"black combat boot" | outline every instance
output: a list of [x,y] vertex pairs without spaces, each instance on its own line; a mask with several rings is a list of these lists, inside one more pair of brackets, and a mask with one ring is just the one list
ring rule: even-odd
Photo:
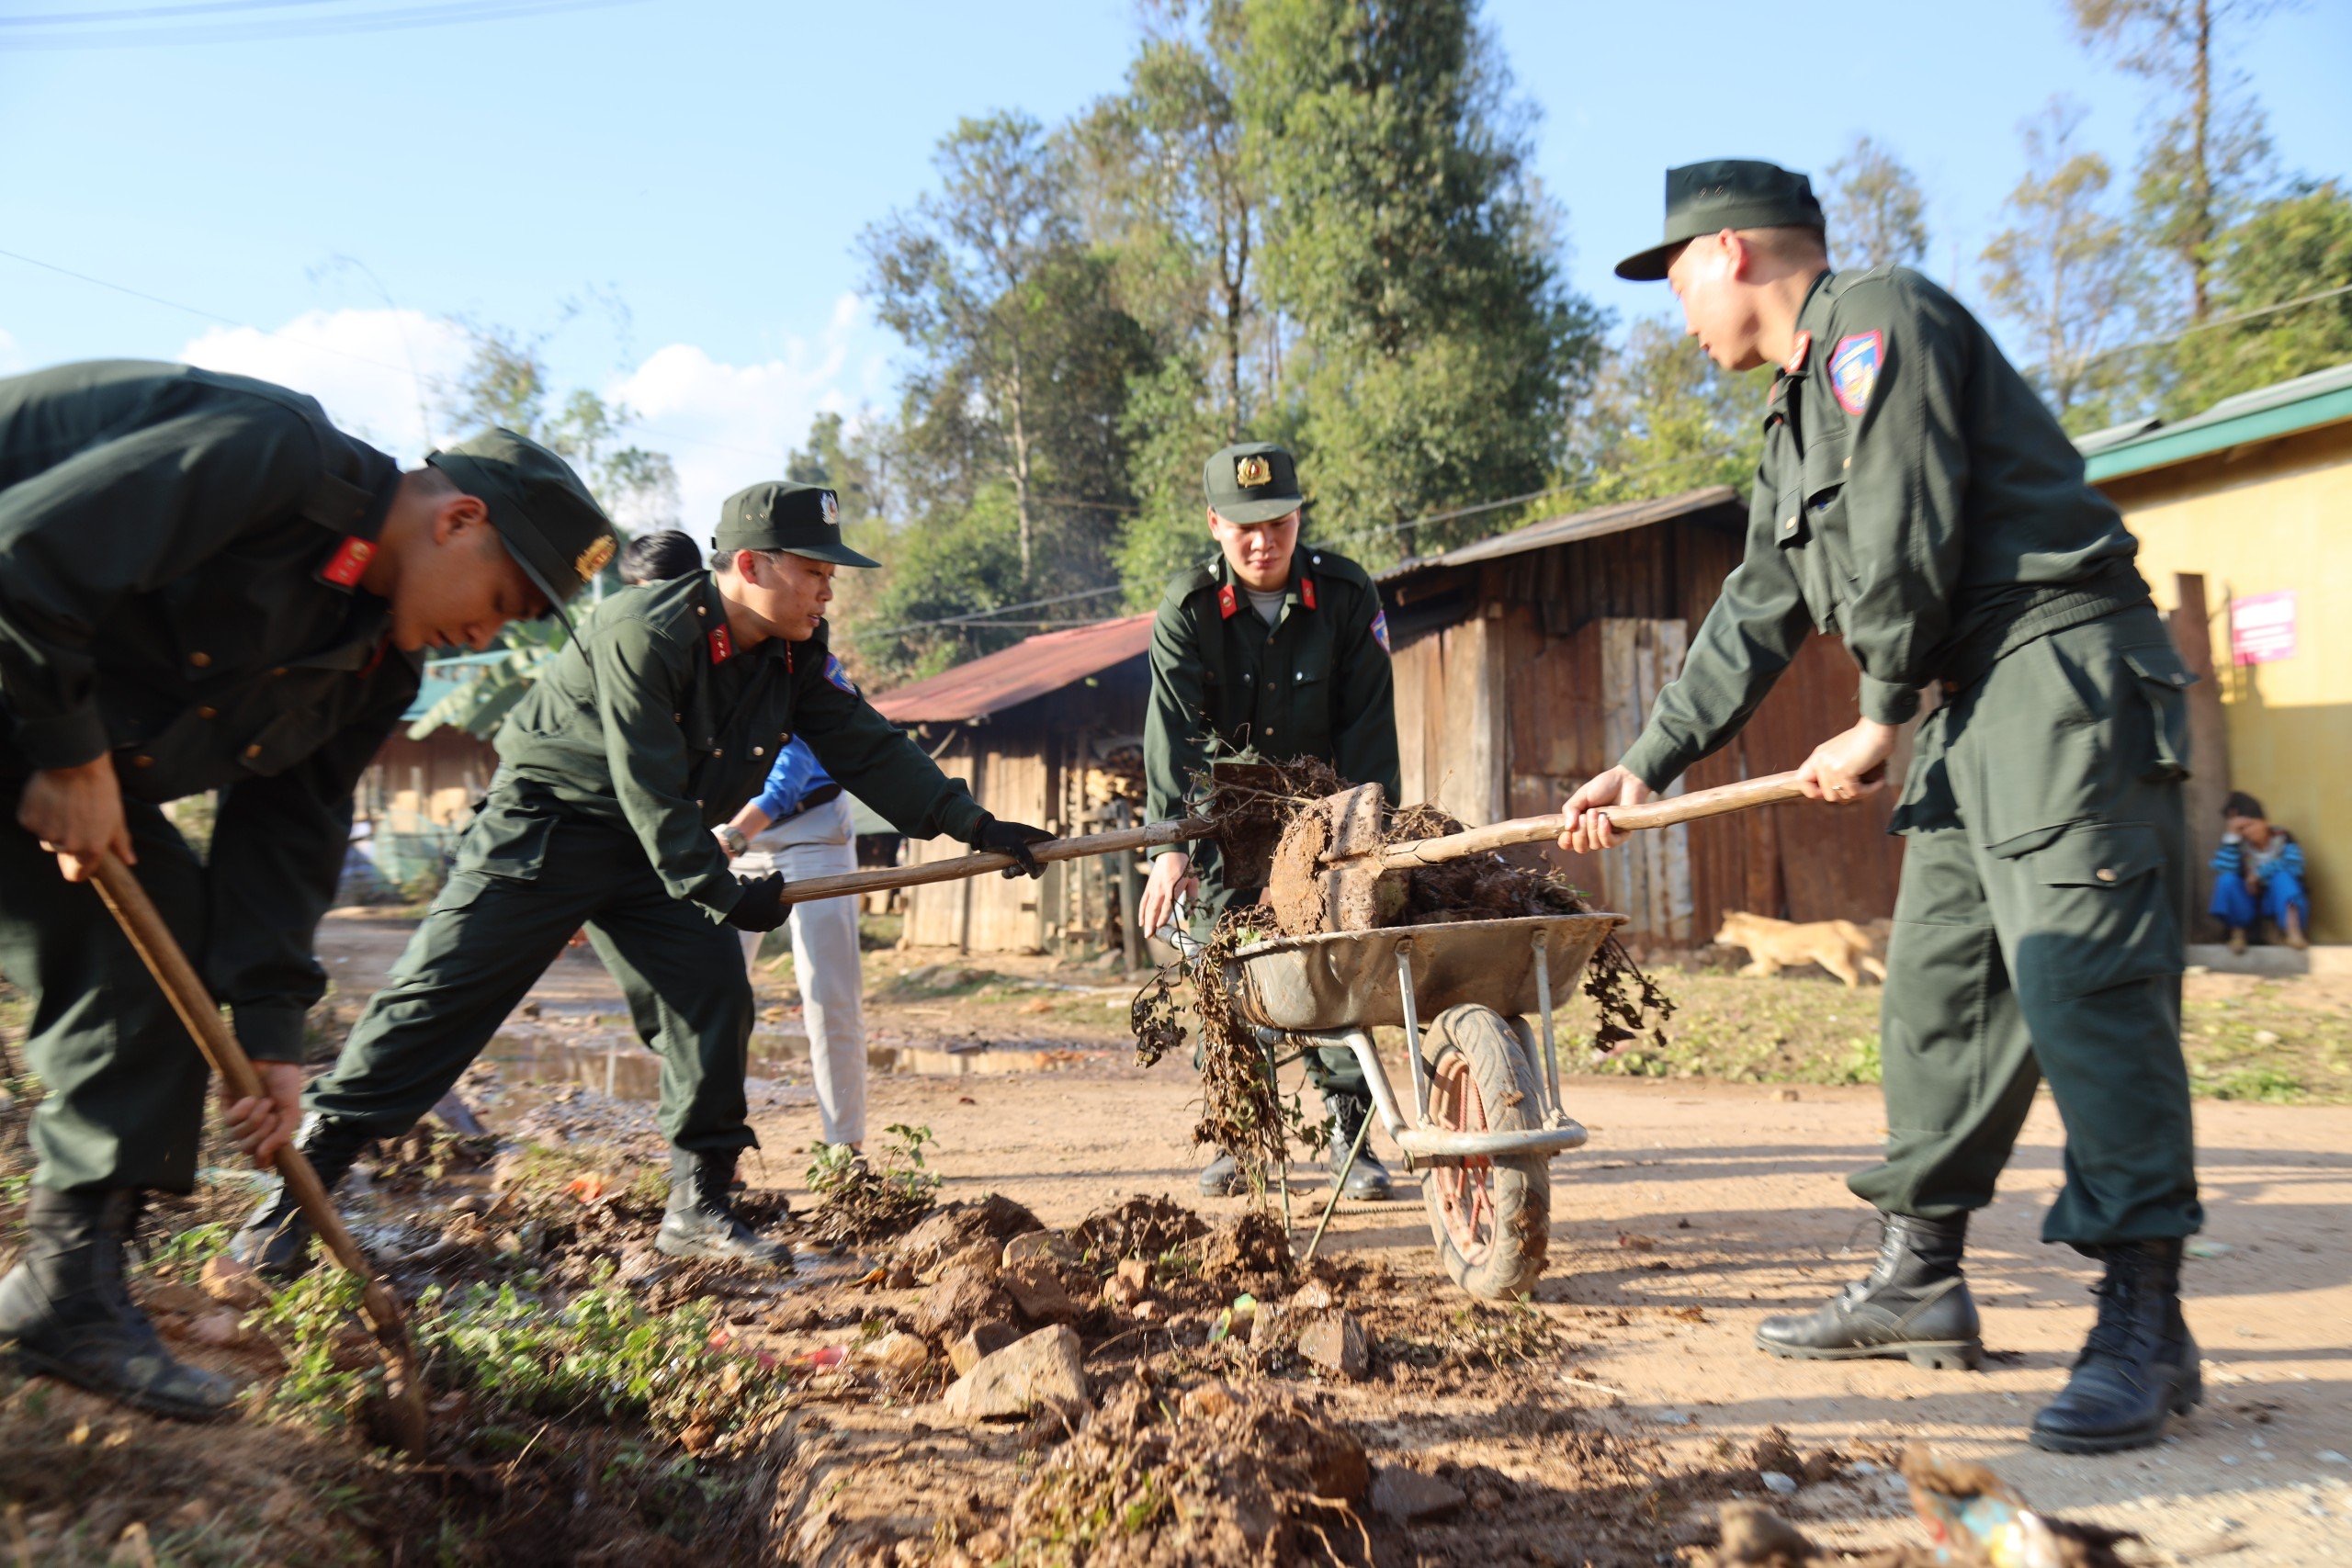
[[1197,1180],[1198,1190],[1204,1196],[1230,1196],[1241,1192],[1245,1186],[1234,1157],[1228,1153],[1221,1153],[1200,1172]]
[[1391,1176],[1374,1153],[1368,1136],[1351,1168],[1348,1156],[1370,1113],[1369,1104],[1363,1097],[1327,1092],[1324,1102],[1334,1122],[1326,1159],[1335,1180],[1345,1167],[1344,1196],[1359,1201],[1385,1201],[1392,1196]]
[[140,1194],[131,1190],[60,1193],[36,1184],[30,1191],[25,1220],[25,1242],[17,1265],[0,1282],[0,1339],[14,1339],[25,1371],[52,1375],[151,1413],[189,1419],[210,1419],[229,1413],[238,1389],[230,1380],[173,1359],[126,1287],[124,1253],[140,1210]]
[[1812,1314],[1772,1316],[1758,1325],[1757,1346],[1779,1357],[1818,1359],[1905,1357],[1917,1366],[1939,1370],[1974,1370],[1982,1359],[1979,1316],[1960,1269],[1967,1226],[1966,1214],[1939,1221],[1892,1213],[1883,1215],[1881,1250],[1872,1270]]
[[[282,1283],[298,1277],[310,1266],[309,1246],[313,1229],[281,1178],[276,1190],[263,1201],[232,1240],[229,1256],[255,1269],[265,1278]],[[304,1117],[294,1141],[330,1193],[336,1190],[356,1159],[373,1140],[370,1134],[352,1125],[312,1111]]]
[[2099,1302],[2097,1321],[2061,1394],[2035,1416],[2030,1439],[2036,1448],[2065,1453],[2101,1453],[2146,1446],[2158,1441],[2171,1415],[2186,1415],[2202,1400],[2199,1352],[2186,1325],[2178,1299],[2182,1240],[2175,1238],[2113,1245],[2101,1249],[2106,1273],[2095,1291]]
[[735,1180],[737,1156],[734,1152],[695,1154],[673,1150],[668,1206],[655,1242],[656,1250],[672,1258],[741,1262],[759,1267],[791,1269],[794,1257],[788,1245],[762,1238],[743,1223],[733,1208],[729,1195]]

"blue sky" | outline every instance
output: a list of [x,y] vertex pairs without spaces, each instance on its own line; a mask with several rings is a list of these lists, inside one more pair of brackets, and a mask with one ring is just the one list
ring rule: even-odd
[[[654,0],[402,32],[63,50],[22,47],[57,33],[17,17],[121,6],[130,0],[6,0],[0,25],[0,248],[226,317],[233,328],[0,256],[0,369],[104,355],[191,356],[303,385],[342,417],[411,457],[436,429],[430,380],[463,357],[447,316],[546,333],[560,375],[628,399],[682,466],[691,525],[728,490],[774,469],[817,410],[888,402],[893,346],[857,301],[856,231],[925,187],[933,143],[960,115],[1012,106],[1053,121],[1117,85],[1137,28],[1125,2],[826,5]],[[1534,131],[1540,176],[1566,210],[1572,278],[1622,318],[1665,309],[1664,290],[1615,283],[1609,265],[1657,232],[1662,168],[1698,157],[1754,153],[1817,171],[1857,131],[1880,135],[1918,171],[1928,193],[1934,272],[1973,294],[1976,255],[2021,164],[2015,125],[2057,91],[2088,105],[2087,140],[2127,164],[2141,138],[2141,86],[2080,53],[2066,38],[2057,0],[1781,8],[1693,0],[1673,6],[1491,0],[1484,16],[1541,118]],[[2352,142],[2352,5],[2318,0],[2267,22],[2243,53],[2287,168],[2341,175]]]

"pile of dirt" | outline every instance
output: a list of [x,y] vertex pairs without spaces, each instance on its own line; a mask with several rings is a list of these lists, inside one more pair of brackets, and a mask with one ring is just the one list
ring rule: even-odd
[[1156,1260],[1205,1233],[1206,1226],[1195,1212],[1163,1195],[1136,1195],[1088,1215],[1069,1233],[1087,1260],[1105,1269],[1124,1259]]
[[888,1264],[921,1277],[938,1269],[948,1259],[970,1249],[978,1242],[997,1247],[1016,1235],[1046,1228],[1028,1208],[1000,1193],[990,1192],[977,1200],[957,1201],[944,1205],[907,1234],[892,1250]]

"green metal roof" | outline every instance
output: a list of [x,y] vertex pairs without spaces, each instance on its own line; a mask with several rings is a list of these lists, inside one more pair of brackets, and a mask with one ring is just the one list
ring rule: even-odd
[[2170,423],[2154,421],[2117,427],[2085,436],[2075,443],[2086,456],[2087,479],[2097,482],[2173,465],[2246,444],[2283,436],[2352,419],[2352,363],[2233,396],[2192,417]]

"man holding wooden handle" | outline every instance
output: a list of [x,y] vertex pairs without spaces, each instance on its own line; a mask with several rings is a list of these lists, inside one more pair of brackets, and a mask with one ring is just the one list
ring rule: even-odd
[[1934,683],[1942,702],[1922,724],[1894,830],[1907,837],[1883,1009],[1886,1157],[1849,1184],[1885,1216],[1878,1267],[1813,1314],[1766,1319],[1758,1345],[1774,1355],[1815,1359],[1905,1357],[1919,1365],[1974,1367],[1983,1348],[1961,1266],[1969,1214],[1988,1203],[2041,1078],[2049,1081],[2066,1126],[2065,1182],[2042,1232],[2103,1263],[2098,1320],[2064,1393],[2033,1421],[2035,1445],[2090,1453],[2148,1445],[2201,1397],[2197,1349],[2177,1302],[2183,1239],[2201,1225],[2179,1017],[2187,675],[2132,560],[2137,545],[2047,408],[1961,304],[1910,269],[1829,270],[1821,210],[1804,176],[1758,161],[1721,160],[1668,173],[1665,241],[1620,265],[1622,277],[1669,280],[1704,351],[1727,370],[1776,365],[1745,552],[1634,747],[1566,802],[1564,847],[1587,852],[1620,841],[1600,806],[1645,800],[1736,734],[1813,629],[1842,636],[1861,670],[1859,721],[1815,750],[1799,774],[1811,797],[1842,802],[1880,788],[1896,734]]
[[[0,1331],[27,1364],[160,1414],[201,1417],[225,1411],[233,1385],[171,1357],[125,1288],[123,1249],[147,1190],[187,1193],[194,1184],[207,1067],[195,1042],[86,879],[107,852],[128,863],[232,1024],[268,1091],[228,1105],[228,1122],[246,1152],[266,1166],[293,1129],[305,1015],[325,987],[311,945],[346,853],[354,784],[417,692],[425,646],[483,647],[508,620],[544,614],[579,588],[613,552],[612,525],[564,461],[524,437],[494,429],[431,457],[413,472],[336,429],[313,400],[263,382],[159,363],[73,364],[0,383],[0,971],[33,996],[29,1055],[47,1092],[31,1122],[39,1166],[27,1206],[25,1248],[0,1287]],[[210,843],[200,859],[162,812],[165,801],[218,791]]]
[[[778,927],[787,914],[781,874],[739,882],[714,832],[764,784],[777,748],[802,734],[832,774],[911,837],[949,834],[1040,870],[1027,846],[1045,833],[993,818],[863,698],[829,650],[823,616],[836,569],[877,564],[842,543],[833,491],[779,480],[748,487],[724,502],[711,570],[623,591],[606,598],[504,722],[497,740],[503,766],[460,842],[453,874],[327,1076],[311,1088],[300,1146],[332,1189],[369,1140],[402,1134],[447,1092],[582,926],[627,995],[639,1035],[663,1057],[660,1117],[672,1149],[670,1201],[655,1246],[667,1255],[789,1268],[790,1249],[746,1227],[729,1200],[741,1151],[757,1145],[747,1121],[743,1082],[754,1006],[736,933]],[[234,1243],[239,1255],[275,1274],[298,1269],[310,1231],[283,1192],[262,1204]]]

